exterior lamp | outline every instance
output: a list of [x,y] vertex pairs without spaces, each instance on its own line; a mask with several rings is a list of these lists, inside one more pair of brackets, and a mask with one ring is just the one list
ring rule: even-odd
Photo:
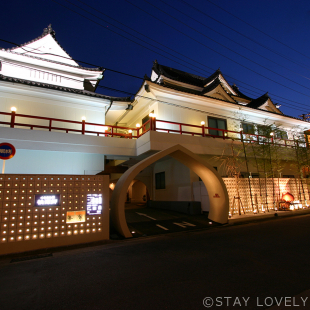
[[103,129],[105,131],[109,130],[110,129],[106,126],[104,126]]
[[202,126],[205,125],[205,121],[201,121],[201,124]]
[[154,113],[150,113],[149,116],[153,118],[157,117],[156,116],[156,114]]
[[131,135],[132,132],[131,128],[130,130],[129,128],[128,133],[130,133]]
[[16,107],[11,107],[11,111],[14,112],[16,112],[17,108],[16,110]]
[[82,121],[85,121],[86,119],[86,117],[84,116],[82,116]]
[[275,134],[272,132],[271,131],[270,136],[273,136]]
[[137,123],[136,126],[138,128],[140,128],[141,127],[139,123]]

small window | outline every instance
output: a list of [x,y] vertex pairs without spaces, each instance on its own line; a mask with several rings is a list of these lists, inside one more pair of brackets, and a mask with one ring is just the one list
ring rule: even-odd
[[255,128],[253,124],[246,123],[242,123],[242,127],[244,135],[245,134],[255,134]]
[[287,132],[283,131],[277,131],[275,134],[276,138],[286,140],[288,140],[288,136]]
[[[226,121],[225,119],[220,119],[209,117],[208,118],[208,126],[212,128],[216,128],[220,129],[227,130],[227,126]],[[224,132],[222,131],[215,130],[213,129],[209,129],[209,133],[210,135],[219,136],[224,136]]]
[[[142,125],[143,125],[147,122],[148,122],[150,118],[149,114],[145,116],[142,120]],[[150,123],[148,123],[149,124],[146,124],[144,132],[145,131],[146,131],[150,129]],[[154,113],[154,111],[153,111],[149,113]]]
[[160,173],[155,173],[155,188],[158,189],[165,189],[165,172],[158,172]]

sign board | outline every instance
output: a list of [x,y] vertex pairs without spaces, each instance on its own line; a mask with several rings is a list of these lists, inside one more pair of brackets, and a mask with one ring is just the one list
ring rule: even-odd
[[66,223],[81,223],[86,221],[86,211],[84,210],[80,211],[67,211],[66,218]]
[[5,160],[11,159],[15,154],[16,153],[16,149],[15,148],[12,144],[8,143],[1,143],[0,146],[0,159]]
[[87,215],[97,215],[102,213],[102,194],[87,194]]
[[39,207],[52,206],[60,206],[60,194],[36,194],[35,197],[35,206]]

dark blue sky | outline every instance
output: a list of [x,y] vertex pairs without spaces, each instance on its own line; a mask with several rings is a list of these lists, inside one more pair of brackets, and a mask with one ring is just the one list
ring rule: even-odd
[[[309,39],[310,21],[310,0],[233,0],[119,0],[105,1],[85,0],[85,4],[77,0],[68,1],[64,0],[34,0],[30,1],[12,0],[1,2],[0,18],[1,22],[0,38],[20,44],[27,42],[42,34],[43,29],[50,23],[55,31],[57,40],[73,58],[140,77],[151,74],[152,63],[156,59],[161,64],[207,77],[219,68],[230,83],[236,83],[240,90],[248,96],[256,98],[268,91],[274,103],[282,104],[281,110],[286,114],[296,117],[303,113],[310,113],[310,43]],[[135,94],[141,84],[141,80],[106,70],[104,79],[99,85]],[[110,95],[125,96],[129,94],[98,88],[98,92]],[[0,47],[6,48],[12,46],[0,41]],[[80,15],[64,7],[77,11]]]

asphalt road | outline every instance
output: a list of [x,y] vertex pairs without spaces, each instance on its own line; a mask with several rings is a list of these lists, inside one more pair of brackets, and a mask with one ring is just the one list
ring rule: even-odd
[[[128,309],[206,309],[202,302],[209,306],[213,299],[214,305],[208,309],[265,309],[286,297],[287,304],[293,309],[310,309],[310,297],[306,300],[310,287],[310,248],[309,244],[310,226],[310,215],[289,218],[277,218],[268,221],[236,226],[220,226],[204,231],[193,231],[120,241],[95,247],[54,253],[49,257],[18,262],[11,262],[8,258],[0,260],[0,310],[13,309],[107,309],[111,310]],[[304,308],[301,295],[304,299]]]
[[208,214],[191,215],[173,211],[143,207],[138,208],[134,208],[127,209],[125,213],[128,226],[134,237],[149,236],[154,235],[171,233],[176,232],[181,232],[191,230],[212,228],[218,225],[208,219]]

